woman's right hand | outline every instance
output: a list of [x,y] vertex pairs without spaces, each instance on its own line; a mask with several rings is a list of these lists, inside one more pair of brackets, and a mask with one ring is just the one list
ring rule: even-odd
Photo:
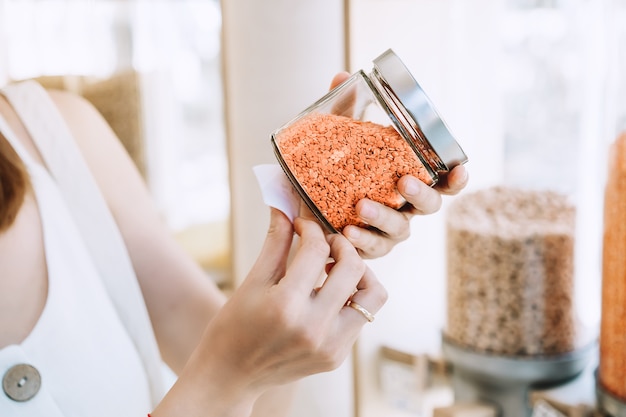
[[[270,228],[260,255],[249,275],[217,315],[209,324],[201,342],[170,392],[151,416],[158,417],[181,415],[190,416],[248,416],[255,400],[268,388],[290,382],[312,374],[332,370],[341,364],[348,354],[366,320],[362,314],[346,305],[346,301],[351,299],[375,314],[387,300],[386,291],[363,261],[352,244],[341,234],[327,235],[317,222],[298,218],[293,224],[278,210],[272,209]],[[294,230],[300,236],[293,254],[289,256]],[[320,288],[320,279],[326,278]],[[329,266],[329,257],[334,262]]]

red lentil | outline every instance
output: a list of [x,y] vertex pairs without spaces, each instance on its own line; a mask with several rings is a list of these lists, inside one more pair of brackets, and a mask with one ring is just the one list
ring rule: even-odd
[[329,223],[338,231],[351,224],[365,226],[364,222],[357,216],[355,205],[360,199],[367,198],[397,209],[401,208],[406,202],[397,190],[396,185],[399,178],[408,174],[412,175],[431,185],[433,180],[415,152],[397,131],[391,126],[385,126],[368,121],[360,121],[348,117],[331,114],[312,113],[303,117],[280,132],[277,142],[284,160],[302,188]]
[[608,177],[605,192],[603,252],[602,313],[600,335],[600,360],[599,369],[600,381],[603,387],[617,397],[626,401],[626,261],[624,257],[626,250],[626,131],[617,138],[611,149]]

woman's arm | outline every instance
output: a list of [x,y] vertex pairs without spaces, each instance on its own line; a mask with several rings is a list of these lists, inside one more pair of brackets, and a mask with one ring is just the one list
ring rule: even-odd
[[176,373],[180,372],[201,337],[208,322],[225,302],[225,297],[204,272],[180,247],[171,235],[154,204],[141,176],[120,142],[101,115],[85,100],[72,94],[61,92],[50,92],[52,97],[68,124],[115,218],[127,247],[141,287],[163,358]]
[[[181,250],[170,234],[153,204],[142,179],[131,160],[108,125],[91,105],[79,97],[64,92],[51,92],[51,96],[64,116],[118,223],[127,246],[143,292],[151,319],[164,360],[179,375],[200,340],[208,322],[226,301],[225,297],[193,260]],[[287,384],[269,390],[261,396],[254,406],[253,417],[278,417],[287,413],[294,386]]]

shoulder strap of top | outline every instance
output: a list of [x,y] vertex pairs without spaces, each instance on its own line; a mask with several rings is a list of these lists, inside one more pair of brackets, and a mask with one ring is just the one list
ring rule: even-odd
[[4,137],[9,143],[26,166],[29,171],[32,166],[36,164],[36,163],[25,147],[20,141],[7,122],[4,117],[0,113],[0,131]]
[[33,81],[25,81],[4,87],[2,92],[18,114],[39,150],[51,175],[55,180],[75,220],[110,296],[122,321],[140,354],[150,381],[152,398],[154,403],[158,402],[164,393],[162,370],[162,364],[150,320],[135,273],[120,232],[110,211],[68,127],[53,101],[41,85]]

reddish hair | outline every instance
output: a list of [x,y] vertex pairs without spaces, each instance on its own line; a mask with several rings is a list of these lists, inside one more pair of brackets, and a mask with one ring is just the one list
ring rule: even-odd
[[0,233],[10,227],[14,221],[23,203],[29,184],[28,174],[24,165],[20,158],[13,148],[2,134],[0,134]]

